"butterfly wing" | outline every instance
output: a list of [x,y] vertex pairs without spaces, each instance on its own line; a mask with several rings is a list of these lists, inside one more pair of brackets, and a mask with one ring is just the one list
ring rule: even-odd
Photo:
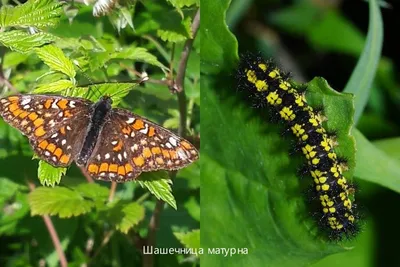
[[168,130],[158,125],[128,111],[121,109],[113,109],[102,131],[97,145],[88,161],[87,166],[88,173],[95,179],[106,180],[111,180],[121,182],[134,179],[143,172],[162,170],[176,170],[184,167],[198,159],[198,152],[195,147],[186,140],[180,137]]
[[44,160],[55,167],[64,167],[69,165],[80,150],[89,120],[90,109],[92,102],[79,98],[71,98],[49,95],[16,95],[0,99],[0,114],[7,123],[16,128],[29,138],[30,143],[33,149],[40,159]]

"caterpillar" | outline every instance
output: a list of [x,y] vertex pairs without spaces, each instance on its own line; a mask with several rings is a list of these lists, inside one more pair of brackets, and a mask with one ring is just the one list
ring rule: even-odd
[[336,140],[328,135],[323,123],[327,118],[320,114],[307,103],[304,92],[299,92],[299,87],[294,86],[289,80],[289,75],[281,70],[270,60],[265,60],[257,55],[245,54],[241,58],[236,76],[238,89],[254,100],[256,107],[269,107],[286,126],[288,131],[293,133],[299,148],[306,160],[307,171],[313,179],[313,194],[319,201],[319,223],[328,234],[331,239],[339,240],[345,237],[351,237],[358,231],[356,207],[354,203],[354,188],[347,181],[343,174],[344,169],[334,149],[337,144]]

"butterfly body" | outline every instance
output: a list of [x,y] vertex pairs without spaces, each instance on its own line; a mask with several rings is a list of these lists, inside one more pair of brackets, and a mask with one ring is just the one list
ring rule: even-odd
[[105,96],[95,103],[85,99],[50,95],[16,95],[0,99],[0,115],[4,120],[27,136],[32,147],[39,158],[56,167],[67,167],[74,161],[81,166],[95,179],[122,182],[134,179],[142,172],[160,170],[176,170],[184,167],[198,159],[198,153],[195,147],[187,141],[164,128],[124,109],[112,108],[112,101],[110,97]]
[[91,109],[91,117],[88,129],[83,146],[76,160],[77,166],[82,166],[86,165],[88,159],[91,155],[96,144],[99,136],[103,128],[105,123],[109,116],[109,113],[112,109],[112,102],[111,98],[107,97],[102,97],[98,102],[93,105]]

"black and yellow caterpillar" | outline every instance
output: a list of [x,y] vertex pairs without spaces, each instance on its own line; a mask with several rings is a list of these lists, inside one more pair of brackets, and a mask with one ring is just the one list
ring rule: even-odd
[[323,123],[326,118],[314,110],[307,102],[303,93],[299,92],[289,81],[289,75],[283,72],[271,61],[247,53],[241,59],[237,74],[238,87],[250,97],[257,100],[257,106],[269,106],[286,125],[294,135],[299,147],[307,161],[307,169],[314,182],[313,191],[320,203],[321,213],[319,220],[320,224],[326,226],[330,238],[339,239],[345,236],[349,237],[358,231],[356,208],[352,200],[353,188],[343,175],[343,168],[334,149],[338,142],[328,135]]

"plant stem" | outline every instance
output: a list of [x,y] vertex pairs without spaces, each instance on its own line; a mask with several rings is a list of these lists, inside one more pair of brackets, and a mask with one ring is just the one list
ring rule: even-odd
[[[49,215],[43,215],[42,217],[52,240],[54,246],[58,255],[61,267],[67,267],[68,263],[66,257],[62,248],[61,243],[56,230]],[[35,187],[34,183],[27,181],[30,191],[34,191]]]

